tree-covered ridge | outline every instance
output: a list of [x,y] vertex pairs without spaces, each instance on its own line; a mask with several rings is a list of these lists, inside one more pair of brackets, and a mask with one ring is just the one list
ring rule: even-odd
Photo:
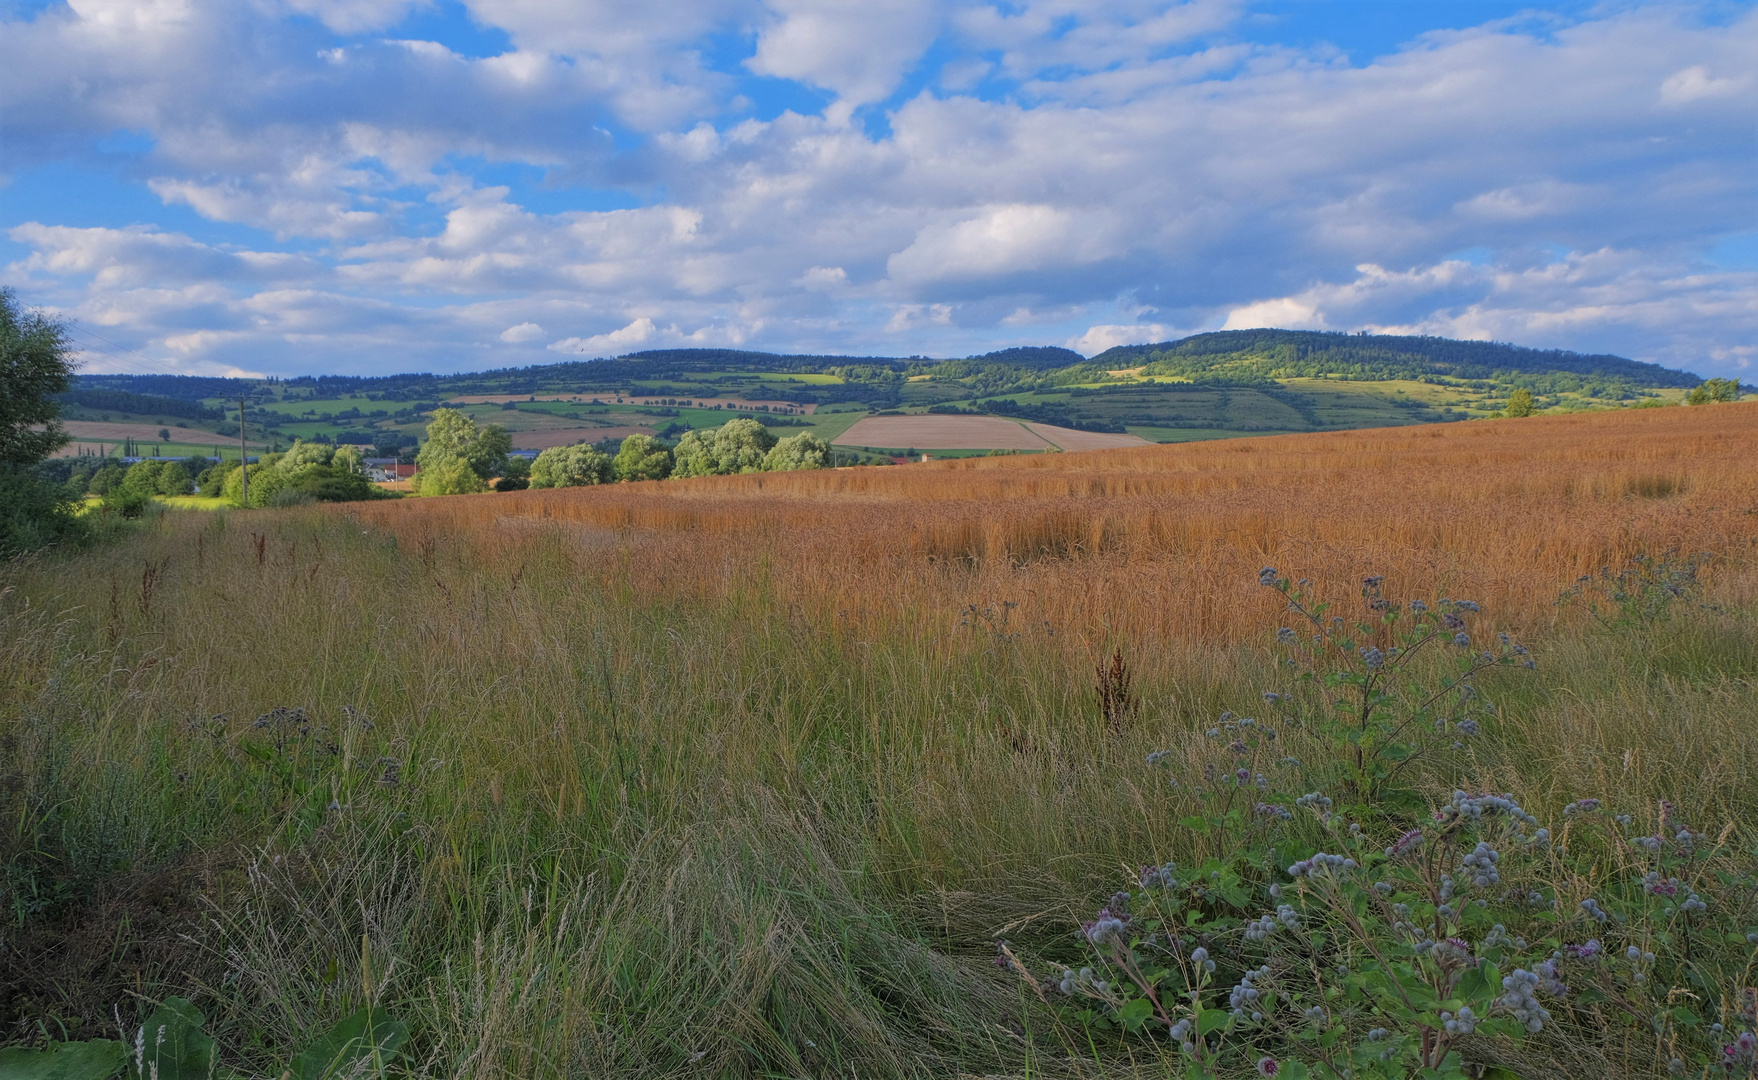
[[1537,350],[1503,343],[1422,336],[1370,335],[1265,329],[1205,333],[1173,342],[1115,347],[1092,361],[1113,370],[1146,366],[1146,373],[1186,377],[1224,373],[1269,379],[1327,376],[1367,380],[1418,379],[1428,374],[1475,380],[1491,380],[1514,375],[1577,375],[1569,389],[1595,381],[1647,387],[1693,388],[1703,380],[1693,374],[1611,355],[1586,355],[1563,350]]

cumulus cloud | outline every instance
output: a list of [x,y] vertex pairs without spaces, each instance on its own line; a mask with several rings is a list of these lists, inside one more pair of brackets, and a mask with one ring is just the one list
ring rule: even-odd
[[[7,171],[97,167],[163,207],[92,228],[35,205],[0,222],[23,252],[4,271],[30,300],[97,321],[171,363],[229,363],[261,370],[440,368],[525,362],[536,346],[589,355],[682,344],[943,354],[1055,339],[1083,352],[1219,326],[1396,327],[1612,351],[1719,372],[1749,361],[1757,333],[1749,272],[1708,268],[1705,253],[1758,212],[1758,175],[1750,167],[1758,13],[1637,4],[1432,32],[1366,63],[1258,39],[1241,0],[835,0],[679,0],[678,4],[465,0],[470,17],[510,44],[490,57],[413,36],[407,15],[441,10],[413,0],[73,0],[0,26],[0,105],[7,117]],[[813,90],[755,112],[758,76]],[[119,168],[101,147],[121,132],[139,146]]]

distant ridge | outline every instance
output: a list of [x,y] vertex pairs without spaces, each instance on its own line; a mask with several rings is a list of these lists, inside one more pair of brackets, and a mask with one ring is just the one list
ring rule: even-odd
[[[1612,355],[1533,349],[1504,343],[1429,337],[1259,329],[1206,333],[1168,342],[1114,347],[1089,360],[1073,350],[1055,346],[1020,346],[961,359],[773,353],[747,350],[706,348],[644,350],[615,357],[454,374],[406,373],[378,376],[297,376],[268,382],[315,389],[325,395],[378,393],[410,398],[421,395],[492,392],[514,386],[536,390],[575,385],[612,385],[618,379],[672,379],[712,371],[795,374],[867,372],[860,379],[870,381],[871,373],[918,371],[945,364],[1013,369],[1045,377],[1064,371],[1077,382],[1102,371],[1146,367],[1150,374],[1177,376],[1201,382],[1260,385],[1270,380],[1322,376],[1372,380],[1415,379],[1433,375],[1486,381],[1508,376],[1559,374],[1637,387],[1692,388],[1703,382],[1697,375]],[[120,391],[188,401],[234,398],[251,393],[263,380],[169,375],[103,375],[79,376],[79,389]]]
[[1497,373],[1539,373],[1562,372],[1615,379],[1645,386],[1692,389],[1703,381],[1696,375],[1608,354],[1584,354],[1563,350],[1540,350],[1503,343],[1424,336],[1371,335],[1331,332],[1255,329],[1205,333],[1165,343],[1113,347],[1092,360],[1111,370],[1161,362],[1181,370],[1165,373],[1192,374],[1211,372],[1223,367],[1264,378],[1308,377],[1321,374],[1384,378],[1441,375],[1473,379],[1493,378]]

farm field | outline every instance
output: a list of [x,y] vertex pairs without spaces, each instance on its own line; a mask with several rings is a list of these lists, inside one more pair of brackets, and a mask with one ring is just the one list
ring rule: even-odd
[[[46,1024],[81,1039],[111,1034],[117,1001],[195,999],[230,1068],[277,1077],[292,1047],[368,1002],[408,1025],[407,1076],[1144,1077],[1183,1074],[1175,1044],[1084,1020],[1055,987],[1094,957],[1081,930],[1148,866],[1279,877],[1289,903],[1304,888],[1276,869],[1364,834],[1365,862],[1458,791],[1506,793],[1584,861],[1535,880],[1559,905],[1495,918],[1533,942],[1598,940],[1620,958],[1635,922],[1591,923],[1580,907],[1641,855],[1598,858],[1579,801],[1604,798],[1641,833],[1683,828],[1701,849],[1669,870],[1710,901],[1688,963],[1652,938],[1654,990],[1633,1016],[1570,998],[1540,1037],[1463,1042],[1467,1062],[1526,1080],[1663,1077],[1670,1053],[1708,1054],[1707,1024],[1646,1027],[1689,973],[1695,1002],[1737,1001],[1748,979],[1749,854],[1758,844],[1758,472],[1758,402],[1452,424],[274,510],[155,514],[103,547],[0,565],[1,862],[17,904],[0,934],[0,1025],[16,1040]],[[1473,648],[1529,647],[1536,666],[1486,669],[1471,738],[1398,774],[1403,799],[1350,808],[1332,744],[1266,690],[1288,691],[1287,597],[1259,582],[1265,567],[1310,585],[1349,620],[1377,618],[1371,591],[1465,615]],[[1223,1004],[1260,906],[1229,907],[1219,883],[1214,936]],[[1297,812],[1282,858],[1257,868],[1237,857],[1280,826],[1245,803],[1226,825],[1232,791]],[[1281,737],[1243,765],[1218,732],[1226,712],[1274,723]],[[1641,566],[1664,585],[1621,607],[1593,582]],[[1619,994],[1647,994],[1609,961],[1570,980],[1619,977]],[[1334,821],[1292,800],[1318,790],[1337,796]],[[1248,1076],[1257,1053],[1222,1057],[1218,1076]],[[1506,877],[1540,845],[1502,846]]]
[[70,420],[62,422],[65,429],[76,441],[116,443],[128,438],[143,444],[156,444],[160,442],[158,433],[163,427],[172,432],[171,441],[182,445],[217,446],[237,446],[238,442],[236,435],[228,437],[192,428],[168,428],[163,425]]
[[858,420],[832,440],[837,445],[886,448],[917,448],[925,450],[975,450],[992,449],[1040,451],[1052,448],[1064,450],[1104,449],[1147,444],[1147,440],[1131,435],[1088,432],[1051,425],[1017,421],[999,417],[917,414],[897,416],[870,416]]

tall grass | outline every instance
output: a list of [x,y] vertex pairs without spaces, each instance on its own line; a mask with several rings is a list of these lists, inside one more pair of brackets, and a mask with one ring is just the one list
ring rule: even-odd
[[[239,514],[164,514],[100,551],[10,564],[0,600],[0,686],[6,903],[0,1006],[7,1040],[100,1033],[171,992],[199,999],[232,1063],[266,1069],[304,1032],[376,999],[412,1024],[413,1068],[432,1076],[1131,1074],[1140,1051],[1087,1043],[992,964],[998,936],[1024,954],[1056,954],[1079,915],[1143,862],[1190,855],[1183,796],[1141,765],[1151,748],[1195,756],[1217,711],[1252,707],[1267,679],[1278,612],[1252,584],[1263,562],[1337,586],[1376,570],[1402,591],[1452,589],[1533,638],[1542,666],[1484,685],[1507,706],[1464,770],[1429,779],[1512,792],[1537,812],[1589,793],[1671,800],[1704,825],[1754,821],[1758,639],[1748,619],[1758,479],[1731,464],[1752,452],[1751,409],[1727,407],[829,473]],[[1716,551],[1707,610],[1685,603],[1648,630],[1608,631],[1551,603],[1582,572],[1669,547]],[[1124,724],[1098,710],[1093,666],[1116,646],[1132,665],[1143,708]],[[1668,495],[1643,494],[1627,477],[1672,476]]]

